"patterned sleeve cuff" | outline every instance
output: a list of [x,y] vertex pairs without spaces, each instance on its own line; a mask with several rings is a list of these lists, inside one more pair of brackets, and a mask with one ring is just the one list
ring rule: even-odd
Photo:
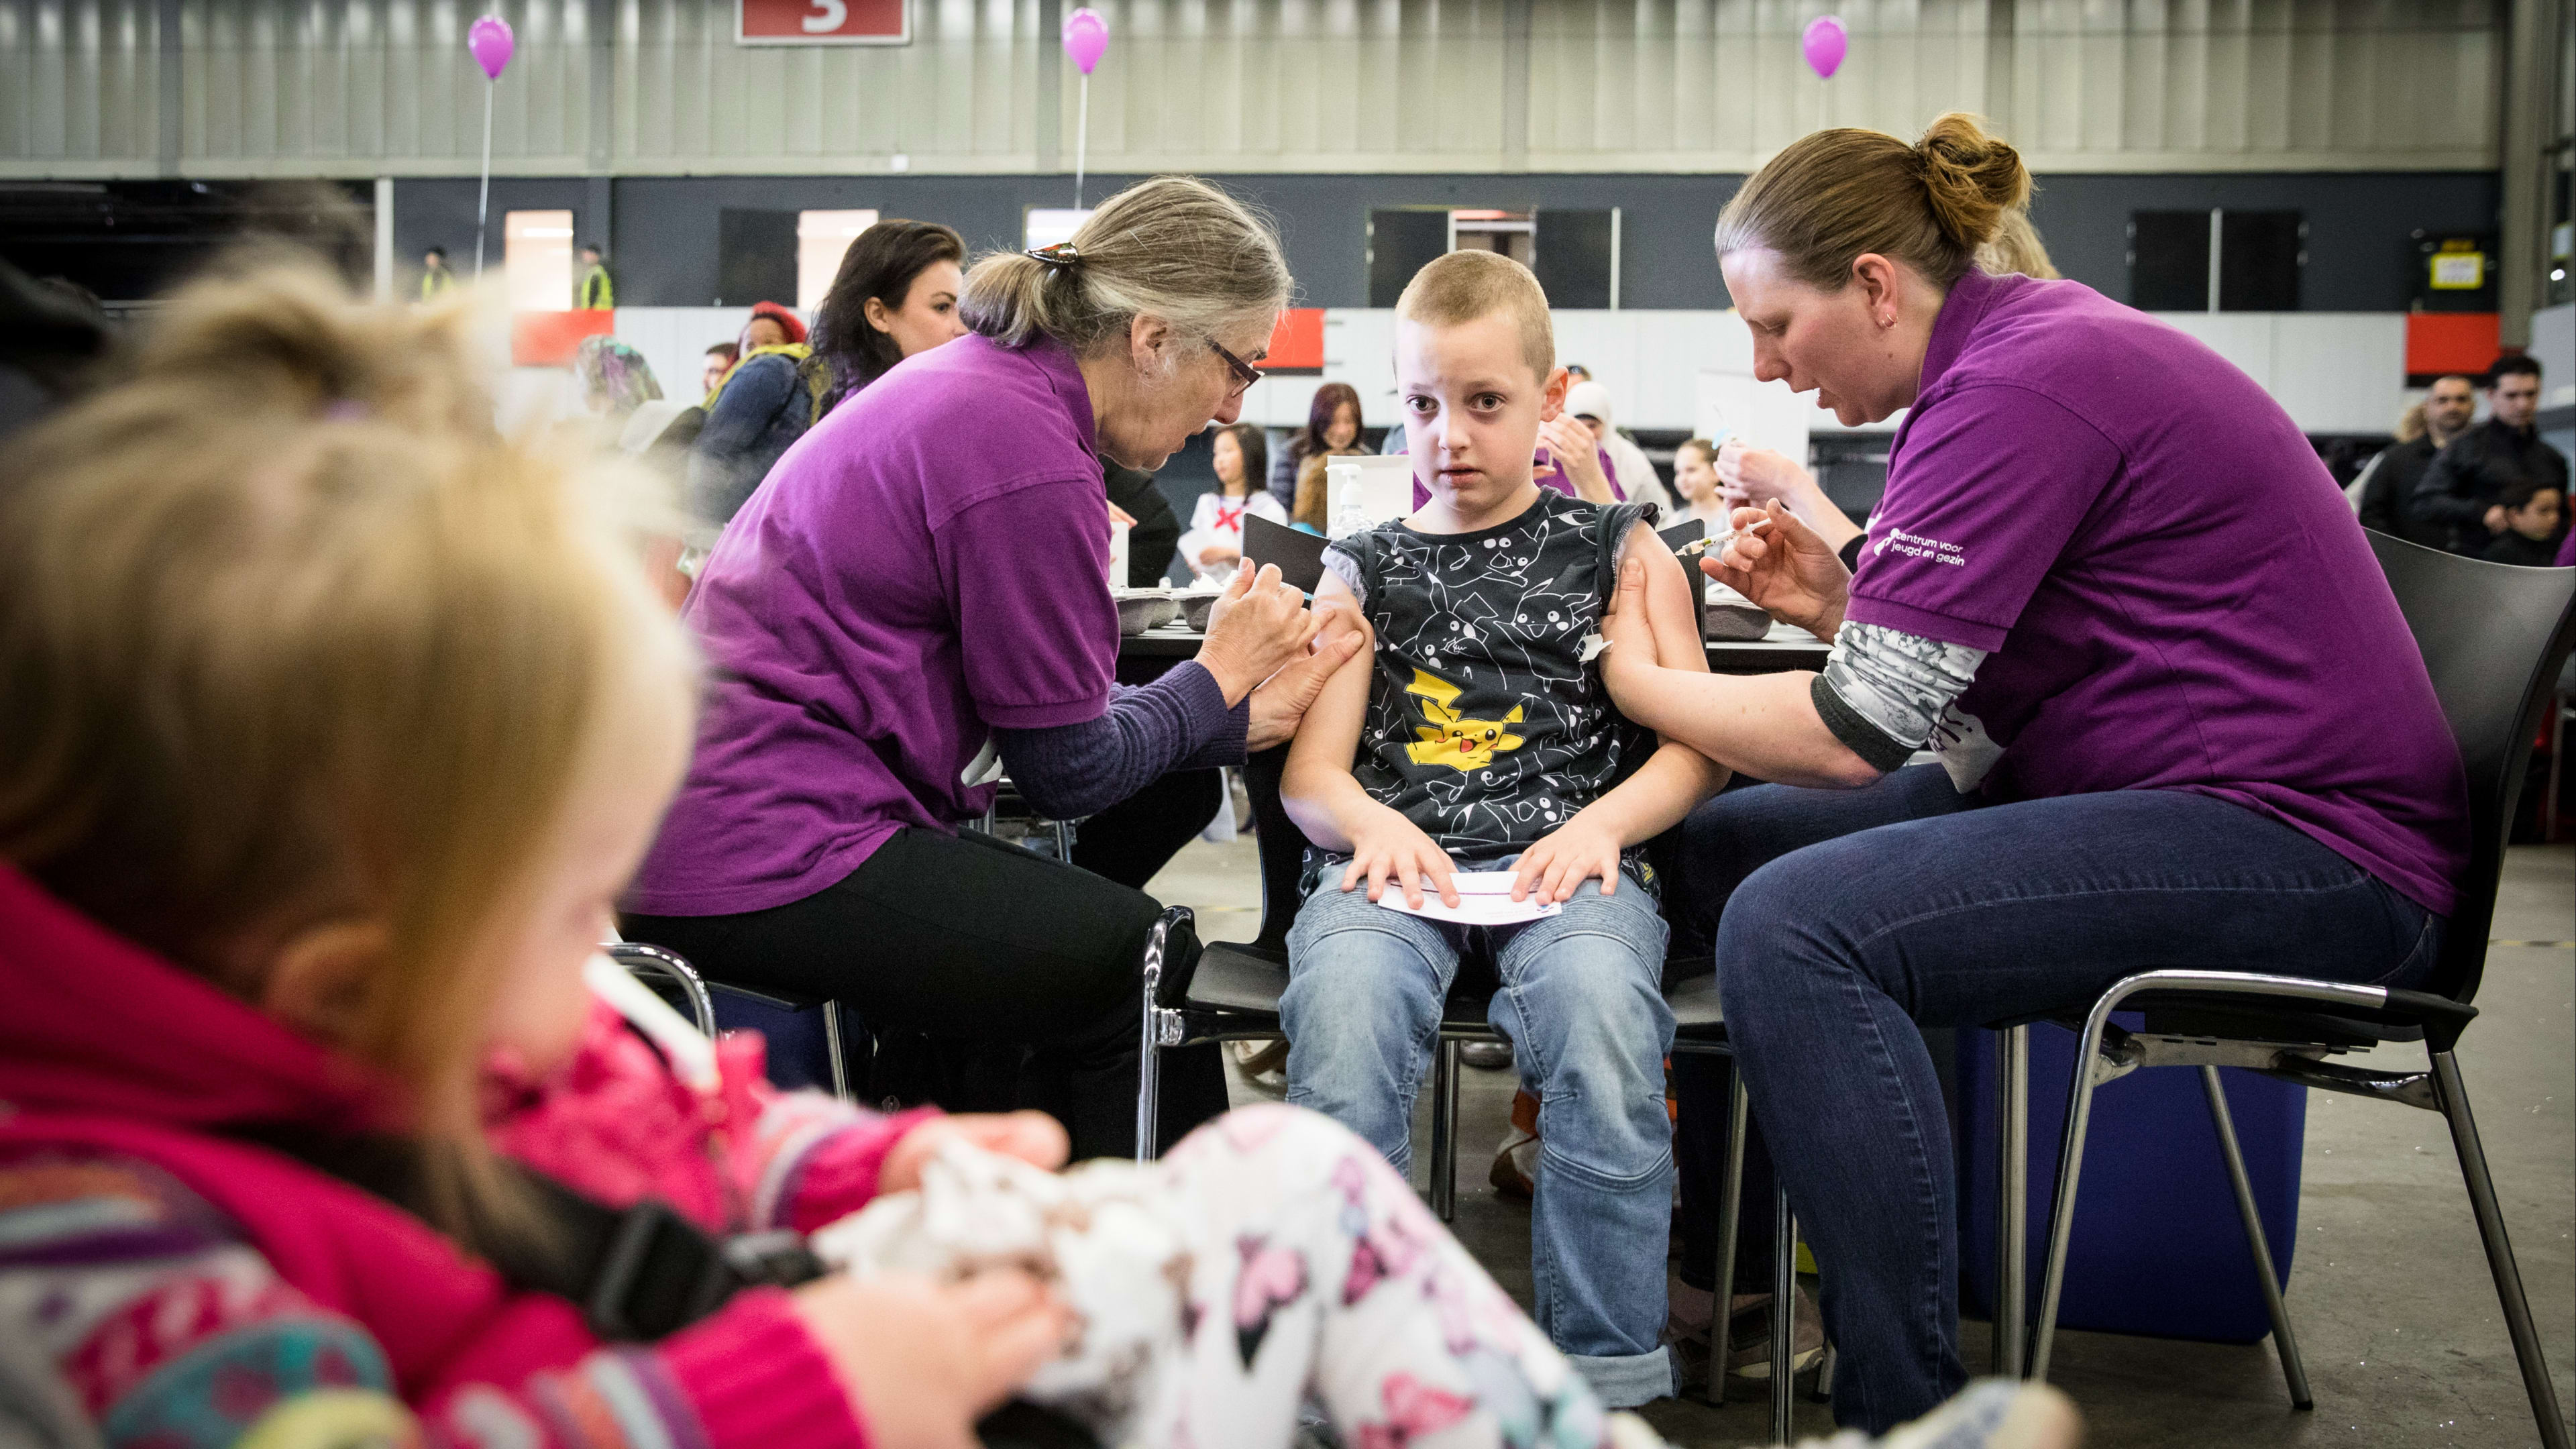
[[894,1145],[915,1128],[941,1115],[936,1107],[922,1107],[884,1117],[871,1117],[815,1139],[789,1161],[773,1208],[763,1219],[802,1232],[811,1232],[861,1208],[877,1195],[881,1170]]

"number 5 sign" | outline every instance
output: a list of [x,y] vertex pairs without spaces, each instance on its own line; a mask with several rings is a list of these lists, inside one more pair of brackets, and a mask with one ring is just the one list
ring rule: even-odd
[[738,0],[738,43],[748,45],[845,44],[909,44],[909,0]]

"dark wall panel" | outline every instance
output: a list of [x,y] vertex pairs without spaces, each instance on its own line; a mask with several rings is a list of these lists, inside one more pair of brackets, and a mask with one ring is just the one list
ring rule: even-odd
[[[2062,271],[2117,298],[2128,294],[2126,225],[2133,210],[2298,210],[2310,225],[2301,304],[2312,311],[2396,311],[2408,306],[2415,230],[2492,230],[2501,193],[2493,173],[2266,174],[2043,176],[2032,214]],[[1622,303],[1627,307],[1701,309],[1727,305],[1709,242],[1717,212],[1742,182],[1739,175],[1237,175],[1215,179],[1268,210],[1278,223],[1303,306],[1367,306],[1365,219],[1371,208],[1431,206],[1521,210],[1623,208]],[[1025,206],[1063,206],[1071,197],[1069,176],[641,177],[615,180],[611,244],[620,300],[631,305],[708,305],[719,294],[718,213],[722,208],[877,208],[884,213],[947,222],[979,250],[1017,244]],[[407,262],[433,242],[471,263],[475,181],[464,179],[401,180],[396,187],[397,239]],[[493,258],[498,258],[499,214],[510,207],[586,207],[588,182],[570,178],[494,181]],[[1095,175],[1086,190],[1094,201],[1136,178]],[[585,212],[576,223],[588,237],[596,220]]]
[[2042,176],[2031,216],[2061,271],[2117,299],[2127,298],[2126,226],[2133,211],[2297,211],[2307,223],[2307,264],[2299,283],[2301,309],[2317,311],[2404,311],[2409,306],[2417,230],[2491,230],[2502,197],[2495,174],[2445,172]]
[[[478,182],[473,178],[399,181],[395,182],[394,227],[398,289],[405,296],[416,286],[421,259],[431,246],[445,246],[451,266],[461,278],[471,279],[475,260]],[[488,224],[485,233],[485,267],[496,272],[502,265],[505,249],[504,215],[511,210],[573,210],[576,240],[590,241],[600,228],[590,182],[582,178],[494,178],[491,184]],[[715,217],[711,210],[705,219],[711,248],[714,239]],[[648,298],[627,298],[620,278],[618,300],[642,303]]]

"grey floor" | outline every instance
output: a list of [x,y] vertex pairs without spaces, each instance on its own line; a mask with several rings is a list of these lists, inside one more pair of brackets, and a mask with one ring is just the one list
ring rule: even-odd
[[[2287,1296],[2317,1400],[2314,1413],[2290,1411],[2269,1343],[2246,1347],[2074,1332],[2060,1335],[2052,1379],[2084,1409],[2093,1446],[2485,1446],[2536,1443],[2536,1435],[2442,1122],[2432,1114],[2326,1093],[2310,1094],[2299,1229],[2303,1237]],[[2576,846],[2518,848],[2509,856],[2477,1022],[2461,1045],[2463,1068],[2562,1406],[2576,1407],[2576,1013]],[[1486,1168],[1506,1126],[1512,1087],[1508,1072],[1465,1072],[1456,1231],[1504,1286],[1527,1302],[1528,1211],[1486,1186]],[[1148,888],[1162,901],[1196,907],[1207,939],[1250,939],[1258,928],[1258,883],[1250,837],[1227,844],[1194,843]],[[1649,1407],[1647,1417],[1678,1446],[1759,1444],[1768,1433],[1765,1401],[1738,1388],[1724,1407],[1678,1400]],[[1964,1351],[1972,1373],[1986,1364],[1986,1325],[1963,1324]],[[1828,1408],[1801,1401],[1800,1434],[1831,1433]],[[1237,1077],[1236,1101],[1256,1100],[1259,1089]]]

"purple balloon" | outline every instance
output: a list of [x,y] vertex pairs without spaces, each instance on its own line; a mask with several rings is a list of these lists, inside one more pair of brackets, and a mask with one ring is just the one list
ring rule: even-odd
[[508,23],[498,15],[485,15],[472,22],[467,33],[467,46],[474,59],[491,80],[496,81],[512,57],[514,49],[514,35]]
[[1802,52],[1806,60],[1819,76],[1830,79],[1847,55],[1848,35],[1845,25],[1837,16],[1823,15],[1810,22],[1802,34]]
[[1065,52],[1085,77],[1091,74],[1105,53],[1108,42],[1108,26],[1105,18],[1096,10],[1084,6],[1073,11],[1063,23],[1061,40]]

